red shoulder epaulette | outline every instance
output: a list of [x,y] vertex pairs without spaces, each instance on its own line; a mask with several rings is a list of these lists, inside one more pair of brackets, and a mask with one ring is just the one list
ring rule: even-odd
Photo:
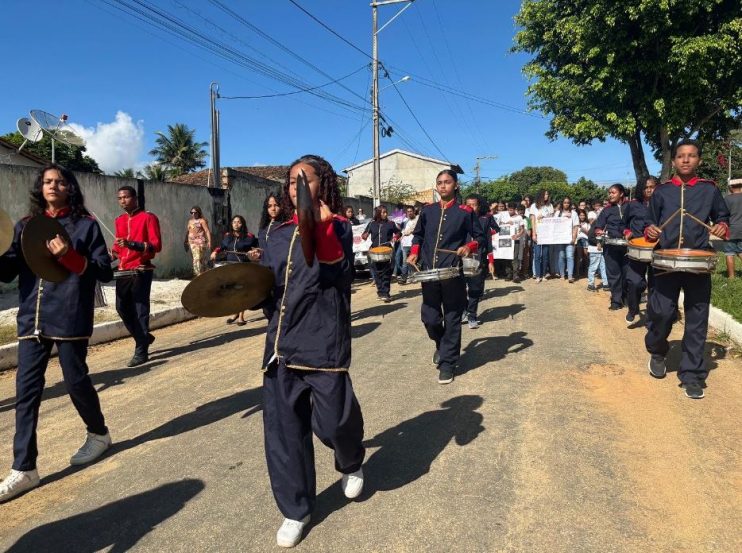
[[252,233],[248,232],[247,233],[247,237],[249,237],[253,238],[255,236]]
[[469,206],[464,204],[459,204],[459,208],[466,211],[470,213],[473,213],[473,209]]

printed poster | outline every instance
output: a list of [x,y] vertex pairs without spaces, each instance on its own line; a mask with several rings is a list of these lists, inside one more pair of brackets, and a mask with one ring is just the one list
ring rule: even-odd
[[572,219],[567,217],[550,217],[539,220],[537,224],[537,240],[539,245],[566,244],[572,243]]

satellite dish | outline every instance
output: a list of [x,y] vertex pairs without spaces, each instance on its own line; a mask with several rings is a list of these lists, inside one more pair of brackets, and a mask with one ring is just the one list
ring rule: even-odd
[[41,110],[30,110],[31,124],[35,123],[42,132],[46,132],[50,136],[52,145],[52,162],[55,162],[55,140],[69,145],[78,146],[84,146],[85,143],[83,139],[75,134],[67,123],[68,115],[57,116]]
[[18,119],[17,124],[18,131],[26,141],[34,143],[40,141],[43,135],[42,127],[35,121],[25,117]]

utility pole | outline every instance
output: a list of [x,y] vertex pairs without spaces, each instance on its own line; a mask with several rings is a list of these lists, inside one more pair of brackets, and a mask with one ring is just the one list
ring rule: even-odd
[[476,162],[475,167],[475,189],[477,193],[479,193],[481,180],[480,175],[480,160],[490,159],[498,159],[498,156],[481,156],[475,158]]
[[210,99],[211,121],[211,159],[212,177],[207,186],[220,188],[221,179],[220,158],[220,147],[219,140],[220,136],[219,129],[219,119],[220,115],[216,105],[216,100],[219,96],[219,84],[213,81],[210,85]]
[[[380,205],[381,178],[380,171],[379,115],[379,96],[378,73],[379,62],[378,59],[378,33],[382,30],[401,14],[406,9],[411,5],[414,0],[383,0],[385,1],[373,2],[369,5],[372,7],[372,73],[373,133],[373,204],[374,208]],[[407,5],[378,30],[378,24],[377,7],[396,3],[407,3]]]

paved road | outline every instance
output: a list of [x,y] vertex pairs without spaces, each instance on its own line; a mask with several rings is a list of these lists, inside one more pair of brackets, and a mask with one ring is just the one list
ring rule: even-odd
[[[511,284],[490,281],[482,307],[483,328],[463,331],[464,349],[456,382],[440,387],[430,360],[432,347],[419,320],[419,287],[399,288],[393,304],[379,304],[371,287],[361,284],[353,295],[353,380],[365,415],[367,488],[359,502],[343,499],[330,452],[317,442],[318,506],[313,525],[298,550],[330,552],[367,551],[555,551],[559,552],[742,551],[740,504],[740,360],[723,359],[723,350],[710,344],[712,370],[706,399],[694,402],[683,397],[673,373],[660,382],[647,376],[641,329],[626,329],[621,316],[607,312],[607,297],[564,282]],[[196,320],[158,331],[151,362],[143,367],[124,368],[132,347],[128,339],[92,349],[89,361],[116,446],[105,459],[81,470],[69,468],[68,459],[83,439],[84,430],[64,392],[56,360],[50,365],[39,427],[41,487],[0,507],[0,549],[12,551],[264,551],[275,549],[275,532],[281,520],[270,493],[263,455],[260,362],[265,324],[257,319],[243,328],[227,327],[222,320]],[[0,467],[11,466],[13,374],[5,373],[0,380]],[[679,345],[675,346],[670,362],[677,364]]]

